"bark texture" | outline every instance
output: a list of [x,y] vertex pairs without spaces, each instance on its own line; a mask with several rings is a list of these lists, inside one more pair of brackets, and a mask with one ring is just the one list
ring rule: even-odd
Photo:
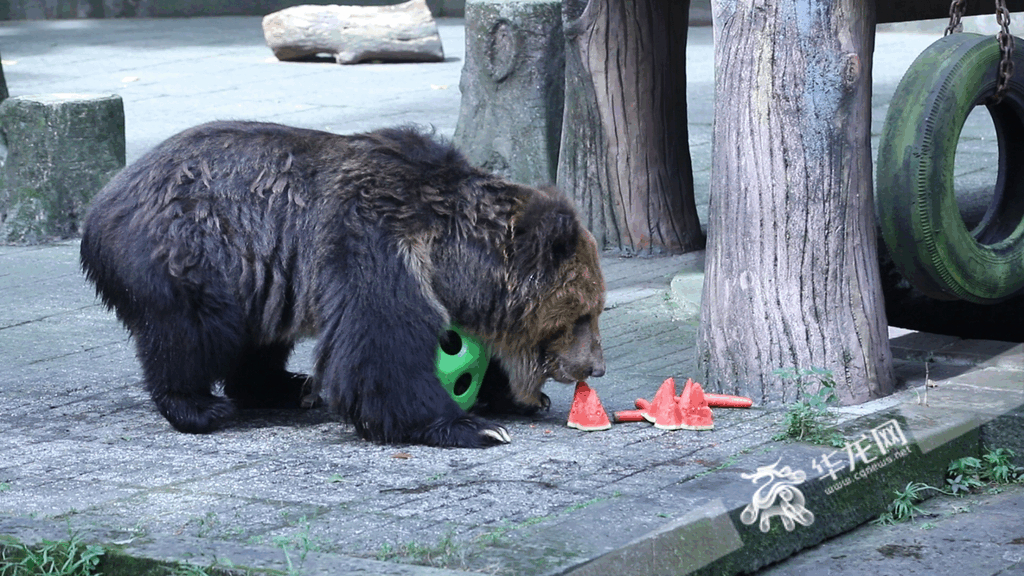
[[821,368],[832,372],[841,401],[854,404],[891,393],[894,379],[879,277],[873,203],[869,133],[874,14],[872,2],[812,0],[714,0],[713,7],[715,27],[716,95],[708,248],[699,340],[699,361],[709,390],[751,396],[757,403],[782,404],[797,399],[797,382],[776,375],[775,370]]
[[703,248],[703,237],[696,211],[686,118],[685,55],[689,0],[565,0],[563,5],[566,41],[566,91],[557,180],[559,187],[575,199],[589,228],[605,248],[618,249],[626,253],[679,253]]
[[472,163],[521,183],[534,186],[554,184],[561,133],[565,76],[561,8],[561,0],[469,0],[466,4],[466,57],[460,82],[461,106],[454,141]]

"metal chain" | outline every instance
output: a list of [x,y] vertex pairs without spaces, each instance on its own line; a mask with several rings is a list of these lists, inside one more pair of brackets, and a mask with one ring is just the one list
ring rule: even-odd
[[1000,59],[996,90],[993,96],[988,100],[988,104],[999,104],[1007,91],[1009,82],[1014,72],[1014,64],[1012,58],[1014,39],[1009,31],[1010,15],[1006,5],[1006,0],[995,0],[997,22],[1000,26],[1000,31],[997,35],[1000,51]]
[[[1009,82],[1014,72],[1014,66],[1012,58],[1014,43],[1014,37],[1009,33],[1010,15],[1006,5],[1006,0],[995,0],[996,19],[1001,31],[996,35],[1000,50],[1000,60],[997,73],[997,83],[995,92],[985,103],[992,105],[999,104],[1007,91]],[[950,7],[950,18],[949,23],[943,36],[961,32],[963,28],[962,21],[966,0],[952,0]]]
[[950,7],[950,19],[949,24],[946,29],[944,35],[948,35],[962,31],[962,19],[966,0],[952,0]]

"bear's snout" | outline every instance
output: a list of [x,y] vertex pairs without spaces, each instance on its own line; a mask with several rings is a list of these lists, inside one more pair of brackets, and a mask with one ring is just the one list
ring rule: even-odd
[[560,350],[552,350],[557,360],[554,373],[550,376],[557,381],[571,384],[592,377],[602,377],[605,373],[605,364],[603,356],[603,350],[596,320],[588,316],[584,316],[577,321],[566,347]]

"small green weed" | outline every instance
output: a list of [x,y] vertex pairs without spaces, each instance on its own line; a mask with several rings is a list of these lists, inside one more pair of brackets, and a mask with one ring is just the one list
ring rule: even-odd
[[[283,535],[275,536],[272,540],[273,544],[284,552],[289,574],[297,573],[297,568],[293,562],[291,552],[294,551],[298,553],[298,561],[300,568],[311,551],[318,551],[322,549],[321,542],[316,538],[311,536],[311,524],[305,516],[301,516],[293,525],[303,525],[300,530],[290,535]],[[281,516],[287,520],[287,513]]]
[[941,490],[919,482],[909,482],[903,491],[894,490],[896,497],[888,507],[887,511],[881,514],[873,523],[884,525],[890,525],[911,520],[918,514],[924,513],[916,504],[924,500],[923,493],[927,490]]
[[32,547],[16,541],[5,541],[0,549],[0,576],[93,576],[95,569],[104,553],[104,549],[100,546],[83,543],[75,533],[69,533],[69,540],[53,541],[44,540],[40,545]]
[[[795,440],[843,448],[846,440],[838,432],[829,426],[836,418],[827,409],[838,402],[835,383],[831,371],[813,367],[809,369],[776,369],[773,374],[784,380],[792,380],[797,388],[800,399],[787,410],[784,422],[784,431],[774,436],[775,440]],[[810,393],[809,388],[816,382],[818,386],[816,391]]]
[[950,463],[947,469],[947,475],[946,482],[952,495],[962,495],[985,485],[980,478],[981,460],[974,457],[964,457]]
[[500,543],[506,534],[531,526],[539,524],[548,518],[544,516],[535,516],[521,522],[515,523],[507,523],[478,536],[476,539],[478,543],[485,546],[490,545],[496,545]]
[[950,463],[947,470],[947,477],[946,482],[951,494],[960,496],[986,487],[990,490],[1000,485],[1024,481],[1024,467],[1013,466],[1012,460],[1016,453],[1004,447],[991,450],[987,450],[982,458],[968,457],[961,458]]
[[982,479],[997,484],[1007,484],[1024,480],[1024,467],[1018,467],[1013,465],[1012,460],[1016,455],[1012,450],[1005,448],[996,448],[998,449],[988,451],[983,456],[983,470]]
[[168,576],[212,576],[208,568],[205,568],[201,566],[189,564],[179,564],[173,567]]
[[[998,493],[1003,485],[1016,482],[1024,482],[1024,467],[1013,466],[1012,460],[1015,454],[1012,450],[1003,448],[986,451],[982,458],[966,457],[958,459],[950,463],[947,468],[946,489],[934,487],[918,482],[910,482],[903,491],[898,490],[894,491],[896,497],[888,507],[873,523],[883,525],[889,525],[910,520],[923,511],[915,504],[924,500],[923,493],[929,489],[950,496],[958,496],[986,489],[988,493]],[[969,507],[954,507],[957,513],[970,511]]]
[[376,558],[382,561],[399,560],[415,564],[449,568],[456,565],[464,564],[466,550],[455,540],[453,532],[447,532],[436,544],[426,545],[415,542],[402,544],[396,547],[386,543],[379,548],[376,554]]

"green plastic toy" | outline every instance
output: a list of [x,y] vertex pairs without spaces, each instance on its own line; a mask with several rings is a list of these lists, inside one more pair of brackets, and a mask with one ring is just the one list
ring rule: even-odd
[[482,342],[466,333],[457,326],[451,325],[441,337],[437,352],[436,375],[445,389],[462,409],[469,410],[475,403],[491,356]]

